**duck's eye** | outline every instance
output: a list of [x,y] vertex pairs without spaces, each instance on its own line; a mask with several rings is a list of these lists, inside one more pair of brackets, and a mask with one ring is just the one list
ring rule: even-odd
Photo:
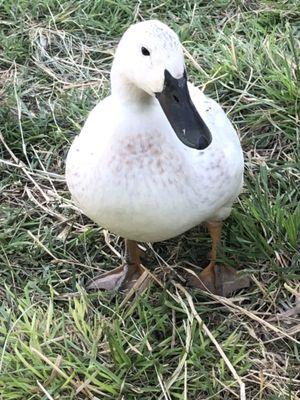
[[144,56],[150,56],[150,52],[147,48],[143,47],[142,46],[141,51]]

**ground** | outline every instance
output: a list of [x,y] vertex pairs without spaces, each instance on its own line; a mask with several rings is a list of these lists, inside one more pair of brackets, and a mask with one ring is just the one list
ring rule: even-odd
[[[144,399],[244,399],[255,400],[300,399],[299,240],[300,211],[299,204],[299,102],[300,74],[299,63],[300,5],[298,0],[256,1],[160,1],[98,0],[92,1],[8,0],[0,3],[0,159],[1,186],[0,224],[0,400],[26,399]],[[73,206],[64,181],[64,162],[70,144],[82,125],[90,109],[109,92],[109,72],[115,46],[124,30],[134,21],[155,17],[167,23],[179,34],[185,48],[189,77],[210,96],[220,102],[238,130],[244,150],[246,166],[244,190],[225,225],[219,261],[247,271],[252,277],[252,286],[228,299],[184,289],[178,275],[181,266],[204,265],[209,248],[208,236],[204,229],[197,228],[178,238],[146,248],[148,253],[147,265],[161,283],[154,285],[136,299],[113,294],[86,292],[84,283],[100,270],[107,270],[120,263],[123,252],[122,240],[109,234],[86,218]]]

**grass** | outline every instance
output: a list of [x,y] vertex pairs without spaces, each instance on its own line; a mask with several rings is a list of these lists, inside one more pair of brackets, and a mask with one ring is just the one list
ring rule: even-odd
[[[295,400],[300,398],[299,295],[299,237],[300,215],[299,199],[300,7],[298,0],[256,1],[141,1],[118,0],[72,1],[9,0],[0,2],[0,130],[1,136],[0,158],[1,188],[0,223],[0,400],[69,399],[185,399],[240,399],[240,383],[245,383],[247,400]],[[71,142],[80,129],[89,111],[109,90],[109,71],[115,46],[122,33],[132,22],[142,19],[157,18],[169,24],[179,35],[185,47],[190,78],[225,108],[240,134],[246,161],[245,188],[225,225],[220,261],[249,271],[254,279],[251,287],[230,300],[197,293],[190,295],[173,280],[176,266],[202,263],[209,249],[208,235],[198,228],[178,238],[148,248],[148,267],[160,277],[165,288],[154,285],[138,298],[124,301],[122,296],[103,293],[86,293],[84,283],[100,269],[106,270],[119,263],[123,241],[112,235],[108,236],[73,207],[63,178],[65,157]],[[222,348],[229,361],[219,352]]]

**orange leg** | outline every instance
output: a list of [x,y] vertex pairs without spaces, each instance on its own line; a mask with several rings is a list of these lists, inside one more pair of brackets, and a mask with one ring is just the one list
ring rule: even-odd
[[243,277],[239,277],[235,269],[228,266],[221,266],[216,264],[217,254],[217,248],[221,238],[222,222],[216,221],[207,223],[208,230],[210,234],[212,242],[211,255],[211,259],[209,264],[198,276],[190,275],[188,278],[189,285],[218,295],[226,296],[235,291],[249,286],[249,278],[244,276]]
[[212,242],[212,246],[210,256],[211,262],[210,260],[210,265],[216,266],[215,265],[217,257],[217,248],[221,238],[222,224],[222,222],[208,222],[207,225],[209,233],[211,237]]
[[140,257],[141,252],[136,242],[131,240],[125,239],[125,246],[126,247],[125,254],[125,264],[118,267],[110,271],[100,275],[95,278],[88,284],[87,289],[99,289],[111,291],[115,290],[126,291],[132,288],[139,277],[143,274],[144,270],[141,266]]

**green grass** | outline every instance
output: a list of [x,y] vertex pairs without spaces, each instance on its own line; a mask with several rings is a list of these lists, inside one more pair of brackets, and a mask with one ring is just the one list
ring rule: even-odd
[[[0,400],[68,399],[178,399],[187,400],[239,398],[239,385],[211,339],[215,339],[246,386],[246,398],[250,400],[295,400],[300,398],[299,299],[299,238],[300,216],[299,197],[300,5],[299,0],[255,1],[141,1],[118,0],[72,1],[7,0],[0,2],[0,123],[0,175]],[[125,29],[132,23],[143,18],[157,18],[169,24],[179,35],[189,55],[187,61],[190,78],[225,108],[240,134],[246,161],[245,188],[225,225],[220,260],[251,272],[254,281],[251,287],[229,301],[193,292],[192,304],[187,294],[173,282],[174,266],[203,265],[209,246],[208,234],[198,229],[149,249],[147,266],[160,277],[165,287],[153,286],[137,299],[124,302],[122,296],[103,293],[86,293],[84,283],[100,269],[106,270],[121,262],[117,254],[122,252],[122,241],[111,234],[111,248],[105,241],[102,229],[93,224],[73,207],[63,178],[65,157],[71,142],[80,129],[89,111],[109,90],[109,71],[115,46]]]

